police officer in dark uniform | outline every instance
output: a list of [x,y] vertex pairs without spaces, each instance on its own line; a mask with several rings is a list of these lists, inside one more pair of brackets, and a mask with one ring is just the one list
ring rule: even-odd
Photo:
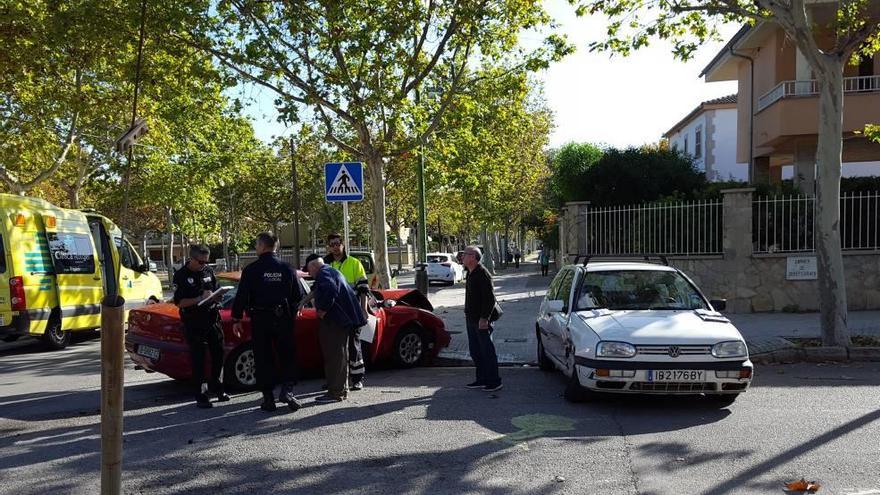
[[281,373],[282,386],[279,400],[287,403],[292,412],[302,407],[291,390],[296,378],[294,327],[297,308],[303,296],[296,272],[289,264],[278,259],[275,255],[278,239],[270,233],[262,233],[257,236],[256,247],[258,259],[243,269],[232,309],[233,327],[235,334],[240,336],[242,329],[240,321],[246,309],[251,320],[251,329],[256,369],[257,388],[263,392],[263,401],[259,407],[265,411],[274,411],[276,407],[273,393],[274,385],[275,360],[273,354],[274,347]]
[[[186,339],[190,349],[193,381],[197,384],[196,403],[199,408],[212,408],[208,395],[209,391],[215,393],[219,402],[230,401],[229,397],[224,391],[220,380],[223,361],[223,336],[219,312],[219,294],[209,300],[210,294],[217,289],[217,281],[211,268],[207,266],[210,252],[205,245],[190,245],[190,259],[174,275],[174,301],[180,309],[181,320],[184,325]],[[211,355],[211,369],[209,382],[205,377],[205,352],[207,348]]]

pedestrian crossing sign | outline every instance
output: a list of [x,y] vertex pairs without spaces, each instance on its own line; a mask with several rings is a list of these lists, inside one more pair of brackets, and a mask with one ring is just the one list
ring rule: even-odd
[[325,197],[328,202],[342,202],[359,201],[363,200],[363,164],[360,162],[346,162],[342,163],[329,163],[325,164]]

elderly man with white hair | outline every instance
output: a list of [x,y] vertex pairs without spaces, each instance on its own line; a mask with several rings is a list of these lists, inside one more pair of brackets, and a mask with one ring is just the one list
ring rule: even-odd
[[355,330],[368,322],[366,316],[353,289],[339,271],[324,263],[324,259],[318,258],[308,262],[307,268],[310,276],[315,280],[311,290],[317,315],[320,320],[319,327],[319,340],[324,360],[324,365],[327,384],[327,393],[315,399],[316,402],[325,403],[339,402],[347,398],[348,386],[348,339]]
[[502,386],[498,368],[498,362],[494,343],[492,339],[493,327],[491,321],[496,302],[491,276],[481,263],[482,251],[476,246],[467,246],[462,255],[462,261],[468,272],[466,283],[465,302],[465,314],[470,353],[476,369],[476,380],[465,387],[475,389],[482,389],[490,392],[500,390]]

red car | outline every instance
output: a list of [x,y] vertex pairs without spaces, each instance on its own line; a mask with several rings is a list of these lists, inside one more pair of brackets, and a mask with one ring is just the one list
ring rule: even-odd
[[[431,304],[420,292],[411,289],[373,290],[368,297],[369,312],[378,319],[373,343],[362,342],[367,363],[389,362],[404,368],[429,363],[451,340],[442,320],[433,314]],[[188,380],[191,376],[191,364],[188,346],[185,340],[177,306],[170,303],[161,303],[131,310],[125,346],[132,360],[149,372],[157,371],[178,380]],[[242,389],[254,388],[256,382],[249,319],[243,319],[244,330],[240,338],[232,332],[231,307],[235,292],[234,288],[225,294],[220,311],[224,336],[224,383],[230,387]],[[318,321],[314,307],[308,306],[298,314],[295,329],[297,363],[301,370],[323,370],[323,360],[318,341]],[[229,272],[216,275],[221,285],[236,285],[241,272]],[[301,277],[300,282],[307,294],[309,287]]]

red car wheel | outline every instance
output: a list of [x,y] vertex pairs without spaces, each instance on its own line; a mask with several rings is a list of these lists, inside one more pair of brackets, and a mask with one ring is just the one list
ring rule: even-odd
[[256,368],[252,344],[248,343],[237,348],[229,357],[224,367],[224,385],[236,389],[253,389],[256,385],[256,376],[255,372]]
[[394,358],[396,362],[400,367],[407,368],[413,367],[426,360],[428,353],[427,341],[420,327],[411,325],[400,330],[395,340],[394,353]]

